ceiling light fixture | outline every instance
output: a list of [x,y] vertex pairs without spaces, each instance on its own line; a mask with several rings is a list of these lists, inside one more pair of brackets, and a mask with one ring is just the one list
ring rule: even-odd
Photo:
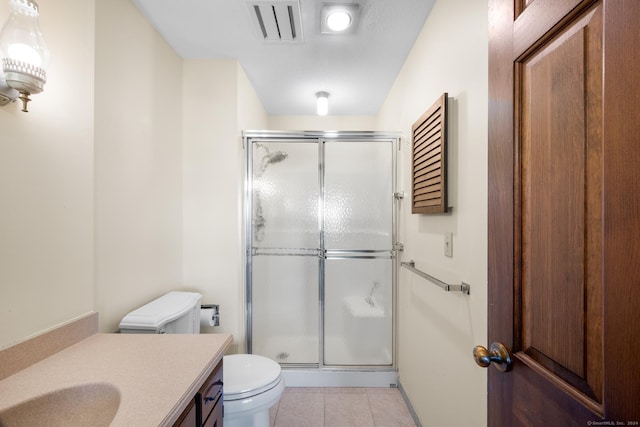
[[323,3],[320,10],[320,29],[322,34],[349,34],[356,32],[360,9],[360,5],[356,3]]
[[46,68],[48,64],[49,53],[38,25],[39,8],[35,0],[10,0],[11,8],[11,13],[0,33],[0,105],[6,105],[20,97],[23,103],[22,111],[27,112],[27,103],[31,100],[29,96],[43,91],[46,80]]
[[328,27],[332,30],[336,32],[340,32],[345,30],[351,25],[352,21],[351,15],[347,12],[343,10],[336,10],[329,13],[326,19]]
[[321,91],[316,93],[317,103],[317,114],[321,116],[326,116],[328,113],[328,103],[329,93],[324,91]]

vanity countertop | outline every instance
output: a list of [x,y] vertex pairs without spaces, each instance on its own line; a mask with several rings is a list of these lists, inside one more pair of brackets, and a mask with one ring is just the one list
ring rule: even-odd
[[221,360],[232,339],[230,334],[109,334],[97,333],[32,365],[0,381],[0,411],[41,395],[61,389],[91,383],[108,383],[116,387],[120,394],[120,404],[111,426],[171,426],[214,368]]

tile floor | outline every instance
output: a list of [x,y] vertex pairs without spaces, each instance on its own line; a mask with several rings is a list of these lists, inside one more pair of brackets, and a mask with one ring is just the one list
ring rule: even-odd
[[416,426],[398,388],[286,388],[277,406],[270,409],[271,427],[412,427]]

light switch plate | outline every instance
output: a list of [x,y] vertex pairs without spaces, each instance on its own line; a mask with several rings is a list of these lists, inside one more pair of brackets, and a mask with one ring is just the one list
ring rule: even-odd
[[448,257],[452,257],[453,255],[453,249],[452,245],[453,243],[453,239],[452,232],[445,232],[444,237],[444,255]]

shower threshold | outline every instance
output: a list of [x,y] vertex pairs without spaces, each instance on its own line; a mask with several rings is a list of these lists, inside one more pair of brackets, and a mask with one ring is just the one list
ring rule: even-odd
[[289,368],[283,367],[282,374],[286,387],[383,387],[387,388],[392,387],[397,387],[398,381],[398,377],[397,370],[393,369],[385,370],[363,370],[304,368]]

